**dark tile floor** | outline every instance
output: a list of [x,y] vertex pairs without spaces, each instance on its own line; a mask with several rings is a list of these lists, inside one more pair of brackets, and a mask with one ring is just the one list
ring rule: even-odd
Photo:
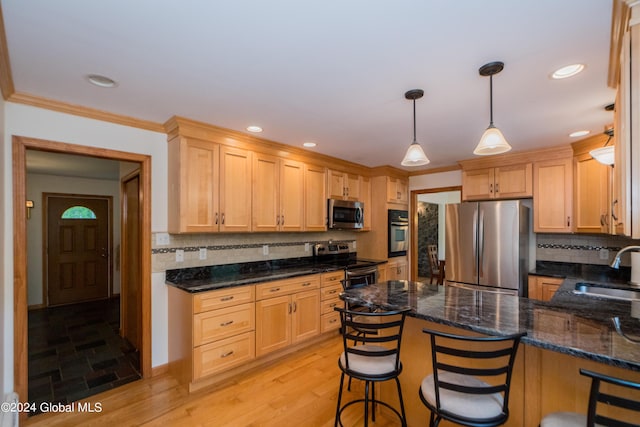
[[28,399],[38,407],[41,402],[52,402],[69,403],[139,379],[139,354],[126,340],[119,336],[120,299],[113,299],[29,311],[28,325]]

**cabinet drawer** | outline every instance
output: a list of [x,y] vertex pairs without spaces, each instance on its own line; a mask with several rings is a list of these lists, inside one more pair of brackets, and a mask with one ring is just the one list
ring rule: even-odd
[[338,297],[339,295],[343,290],[342,284],[338,283],[339,284],[334,284],[329,286],[325,286],[323,285],[321,289],[321,298],[322,300],[331,299]]
[[217,340],[250,331],[255,329],[255,311],[253,302],[201,313],[194,315],[194,324],[193,328],[194,342],[194,347]]
[[194,380],[240,365],[255,358],[255,333],[252,331],[247,333],[211,343],[194,348],[194,355],[193,374]]
[[323,273],[321,275],[321,279],[322,287],[328,286],[336,284],[341,284],[341,282],[344,278],[344,270],[338,270],[338,271]]
[[338,312],[330,312],[321,316],[321,333],[322,333],[338,329],[340,328],[340,316]]
[[321,314],[325,314],[334,312],[334,308],[337,307],[344,307],[344,302],[343,302],[338,298],[333,298],[331,299],[323,300],[321,304]]
[[216,290],[207,292],[199,293],[194,296],[194,301],[193,306],[194,314],[215,309],[231,306],[254,301],[254,289],[255,287],[251,285],[241,286]]
[[319,275],[310,275],[297,278],[271,282],[256,285],[256,300],[261,300],[278,296],[287,295],[301,291],[316,289],[320,288],[320,280]]

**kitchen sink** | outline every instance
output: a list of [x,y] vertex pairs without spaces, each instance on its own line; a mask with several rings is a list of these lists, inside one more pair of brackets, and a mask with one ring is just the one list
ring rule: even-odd
[[580,282],[575,285],[573,293],[598,297],[631,301],[640,301],[640,289],[628,289],[614,288],[592,283]]

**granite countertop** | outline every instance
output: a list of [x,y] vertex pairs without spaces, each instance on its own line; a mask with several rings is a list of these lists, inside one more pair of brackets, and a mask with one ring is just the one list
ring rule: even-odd
[[[273,281],[288,278],[341,270],[345,267],[337,264],[315,262],[313,257],[282,259],[218,265],[167,270],[165,277],[165,283],[190,293],[195,293],[230,287]],[[379,264],[385,263],[385,261],[358,258],[358,260]]]
[[[528,332],[522,343],[640,372],[640,319],[632,316],[632,302],[618,300],[607,300],[581,295],[574,295],[571,291],[577,279],[567,279],[552,301],[544,302],[516,296],[408,281],[389,281],[343,292],[340,297],[347,302],[386,309],[411,308],[410,316],[433,322],[491,335],[503,335],[520,332]],[[628,340],[617,333],[613,326],[612,317],[619,317],[622,331],[635,342]],[[634,315],[639,316],[640,307],[633,307]]]

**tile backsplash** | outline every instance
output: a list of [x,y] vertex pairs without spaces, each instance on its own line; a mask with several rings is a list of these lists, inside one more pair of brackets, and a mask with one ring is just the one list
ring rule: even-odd
[[[152,233],[152,272],[163,272],[169,269],[174,269],[203,266],[299,257],[312,256],[312,245],[319,242],[325,242],[332,240],[338,242],[349,242],[351,251],[357,251],[355,244],[356,233],[348,231],[330,231],[314,233],[246,233],[224,234],[169,234],[169,243],[164,245],[158,245],[156,238],[159,233]],[[176,250],[183,250],[184,262],[176,262]],[[200,260],[200,248],[206,248],[206,259]]]
[[[640,240],[634,240],[623,236],[601,235],[559,234],[536,234],[536,260],[543,261],[569,262],[573,263],[605,265],[611,263],[617,251],[624,247],[632,245],[640,245]],[[624,253],[621,258],[621,265],[630,266],[630,258],[628,253]]]

